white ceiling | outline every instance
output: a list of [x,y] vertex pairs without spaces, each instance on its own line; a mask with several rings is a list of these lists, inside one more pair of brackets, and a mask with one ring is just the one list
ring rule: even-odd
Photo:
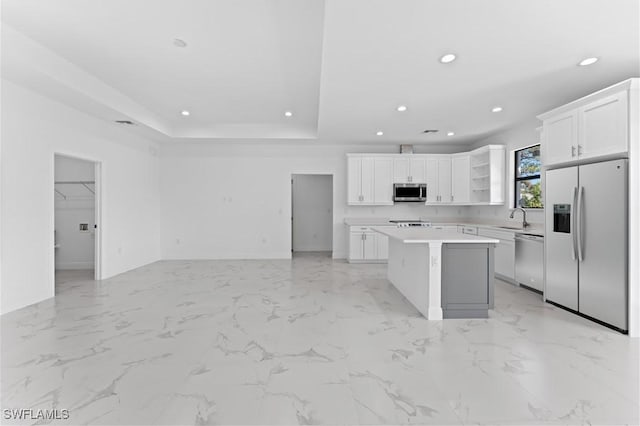
[[[640,2],[633,0],[276,0],[2,0],[4,77],[42,88],[46,79],[61,86],[48,93],[108,120],[129,119],[154,131],[162,140],[287,139],[317,139],[324,142],[393,143],[469,143],[526,120],[542,112],[623,79],[640,76]],[[19,36],[46,48],[67,61],[36,64],[35,53],[27,59],[25,44],[18,43]],[[582,58],[597,55],[601,60],[591,67],[575,66]],[[438,57],[452,51],[459,56],[452,64],[441,64]],[[174,38],[186,40],[187,48],[174,47]],[[424,129],[439,129],[438,134],[422,135]],[[489,111],[498,104],[505,109],[500,114]],[[402,103],[409,108],[402,114],[395,110]],[[179,114],[184,108],[192,112],[188,118]],[[286,110],[294,111],[291,118],[283,116]],[[446,131],[454,131],[457,135],[447,138]],[[87,79],[68,77],[82,73]]]

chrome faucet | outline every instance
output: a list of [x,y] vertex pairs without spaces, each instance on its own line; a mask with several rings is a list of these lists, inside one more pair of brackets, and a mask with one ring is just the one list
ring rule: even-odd
[[515,212],[518,210],[522,211],[523,215],[523,220],[522,225],[523,229],[530,225],[529,224],[526,220],[526,211],[522,208],[519,207],[512,210],[510,215],[509,217],[513,219],[514,217]]

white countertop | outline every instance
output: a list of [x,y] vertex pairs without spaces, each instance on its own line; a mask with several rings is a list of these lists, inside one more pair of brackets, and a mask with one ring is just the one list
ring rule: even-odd
[[400,240],[404,243],[411,244],[446,243],[491,243],[495,244],[500,243],[498,239],[480,236],[464,234],[456,232],[444,230],[436,230],[424,227],[417,227],[401,228],[384,226],[382,227],[372,227],[373,230],[389,237]]
[[[544,236],[544,227],[540,224],[536,224],[532,227],[526,229],[511,227],[514,223],[506,222],[502,225],[497,224],[475,223],[467,220],[457,221],[431,221],[432,226],[445,225],[475,226],[481,228],[496,230],[507,232],[512,232],[518,234],[530,234]],[[375,218],[358,218],[352,217],[350,218],[345,218],[344,223],[348,226],[380,226],[395,225],[389,222],[390,218],[385,217]],[[421,219],[415,219],[416,221]]]
[[387,218],[378,218],[372,217],[374,218],[345,218],[344,223],[349,226],[377,226],[392,225],[390,222],[390,218],[386,217]]

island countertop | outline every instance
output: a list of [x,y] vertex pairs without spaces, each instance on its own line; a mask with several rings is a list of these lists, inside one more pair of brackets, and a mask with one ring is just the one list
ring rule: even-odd
[[373,230],[377,232],[407,244],[423,244],[440,243],[444,244],[459,243],[470,243],[493,244],[499,243],[498,239],[488,237],[465,234],[453,231],[433,229],[426,227],[407,227],[403,228],[384,226],[386,227],[372,227]]

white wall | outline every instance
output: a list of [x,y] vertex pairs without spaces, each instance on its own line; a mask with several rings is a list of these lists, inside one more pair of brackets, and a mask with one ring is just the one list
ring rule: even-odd
[[331,175],[293,175],[292,179],[293,213],[293,251],[332,251],[332,242],[333,232],[332,228],[333,218],[333,179]]
[[103,252],[102,271],[105,278],[160,259],[159,220],[158,160],[154,153],[158,151],[156,144],[140,137],[135,136],[111,123],[96,119],[2,79],[2,115],[1,212],[2,228],[0,309],[4,313],[52,297],[54,293],[54,152],[101,162],[103,182],[103,207],[102,212]]
[[[407,203],[403,205],[375,207],[347,206],[346,152],[398,152],[399,145],[377,147],[356,145],[318,145],[308,141],[296,141],[284,144],[272,143],[246,143],[235,141],[215,144],[197,143],[173,143],[163,147],[161,158],[161,192],[162,254],[165,259],[256,258],[289,258],[291,254],[291,184],[291,174],[333,174],[333,258],[347,258],[347,231],[344,221],[345,217],[441,218],[464,217],[467,212],[467,207],[429,207]],[[428,147],[431,152],[455,152],[464,147]]]
[[[535,129],[541,126],[541,122],[534,118],[530,120],[485,139],[479,141],[473,145],[473,149],[490,144],[498,144],[506,146],[506,155],[507,155],[505,171],[506,193],[506,203],[501,206],[477,206],[469,208],[469,215],[473,217],[493,221],[508,221],[521,223],[522,219],[522,212],[516,212],[513,220],[509,218],[510,212],[513,207],[513,178],[512,171],[514,166],[513,151],[532,145],[540,143],[540,133]],[[527,221],[531,223],[540,224],[544,224],[544,209],[527,209]],[[542,183],[544,191],[544,177]]]
[[[55,251],[55,270],[70,269],[94,269],[95,237],[95,195],[84,186],[76,184],[72,186],[62,185],[57,186],[63,195],[55,193],[55,231],[57,247]],[[54,161],[54,170],[55,182],[94,182],[95,163],[63,156],[56,155]],[[82,222],[89,226],[87,231],[80,231],[79,226]]]

